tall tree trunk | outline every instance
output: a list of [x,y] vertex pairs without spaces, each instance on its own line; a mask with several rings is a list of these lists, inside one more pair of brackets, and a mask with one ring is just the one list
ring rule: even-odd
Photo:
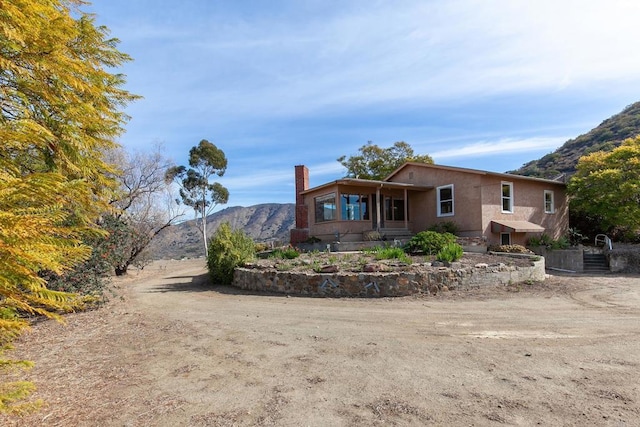
[[205,258],[209,259],[208,258],[208,254],[207,235],[207,228],[206,213],[204,207],[201,213],[202,219],[202,224],[203,236],[205,251]]

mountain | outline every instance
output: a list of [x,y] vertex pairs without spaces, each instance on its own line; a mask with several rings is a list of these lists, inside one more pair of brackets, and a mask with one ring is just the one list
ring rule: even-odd
[[637,136],[640,132],[640,101],[628,106],[621,112],[605,120],[598,126],[587,133],[567,141],[561,147],[537,160],[530,161],[518,169],[508,173],[553,179],[563,174],[568,175],[574,174],[579,157],[597,151],[610,151],[621,144],[623,140]]
[[[295,219],[295,204],[261,204],[248,207],[230,207],[214,213],[207,217],[207,227],[209,236],[214,233],[218,226],[228,221],[233,229],[242,229],[257,242],[276,241],[285,243],[289,241],[289,230],[294,227]],[[197,257],[204,254],[204,246],[201,233],[196,224],[195,220],[190,220],[164,229],[152,242],[148,250],[154,259],[179,259],[185,257]]]

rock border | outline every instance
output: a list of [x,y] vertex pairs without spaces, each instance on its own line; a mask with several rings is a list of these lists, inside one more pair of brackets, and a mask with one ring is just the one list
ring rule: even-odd
[[279,271],[272,269],[246,268],[236,268],[232,285],[243,290],[275,292],[284,294],[320,297],[397,297],[423,293],[436,294],[444,291],[457,289],[461,290],[493,285],[502,285],[541,281],[545,280],[545,261],[543,257],[531,258],[532,265],[528,267],[509,266],[502,263],[496,265],[478,264],[473,267],[430,267],[416,271],[366,272],[329,272],[325,273],[307,272]]

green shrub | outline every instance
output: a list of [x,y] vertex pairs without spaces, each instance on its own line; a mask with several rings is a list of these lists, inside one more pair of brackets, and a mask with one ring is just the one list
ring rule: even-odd
[[300,254],[296,249],[292,247],[289,247],[284,249],[280,248],[276,249],[271,253],[270,258],[289,259],[294,259],[300,256]]
[[433,231],[422,231],[413,236],[407,245],[409,251],[413,253],[420,252],[430,255],[438,253],[443,247],[449,244],[456,243],[456,236],[450,233],[440,233]]
[[431,227],[429,227],[428,231],[434,231],[440,233],[450,233],[456,235],[459,230],[459,226],[453,221],[444,221],[433,224]]
[[545,234],[541,234],[540,236],[533,236],[528,239],[527,245],[530,246],[534,247],[543,246],[551,246],[553,242],[553,240],[549,235]]
[[379,241],[383,240],[383,238],[379,231],[371,230],[370,231],[366,231],[362,233],[363,235],[363,241]]
[[538,247],[542,246],[546,247],[550,249],[565,249],[572,245],[567,237],[562,237],[556,240],[552,239],[549,235],[543,234],[539,236],[533,236],[528,239],[527,245],[531,247]]
[[216,284],[231,284],[233,280],[233,272],[235,268],[255,258],[255,248],[253,240],[241,230],[232,230],[229,223],[223,223],[218,228],[215,234],[208,242],[208,256],[207,265],[212,281]]
[[519,245],[492,245],[487,249],[493,252],[516,253],[521,253],[528,254],[532,253],[530,250],[523,246]]
[[377,247],[374,253],[375,258],[379,260],[386,259],[397,259],[407,264],[411,264],[411,259],[407,255],[402,248],[398,247]]
[[565,249],[569,247],[570,247],[570,243],[568,239],[565,237],[560,237],[559,239],[552,241],[551,245],[551,249]]
[[268,250],[270,246],[269,245],[268,243],[262,242],[258,242],[260,243],[255,243],[255,248],[254,248],[256,253],[264,252]]
[[451,243],[446,245],[437,253],[436,258],[437,261],[446,262],[453,262],[459,260],[463,255],[463,250],[462,246],[456,243]]

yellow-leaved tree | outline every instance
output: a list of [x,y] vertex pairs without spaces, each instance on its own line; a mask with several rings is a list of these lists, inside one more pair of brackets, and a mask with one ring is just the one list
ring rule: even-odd
[[[81,308],[84,301],[78,295],[49,290],[38,273],[45,270],[61,273],[89,257],[91,249],[81,243],[86,234],[101,232],[93,226],[97,217],[108,209],[111,192],[116,188],[115,172],[105,160],[104,153],[115,146],[115,139],[123,130],[127,116],[120,110],[136,97],[124,89],[124,76],[109,72],[131,58],[117,50],[118,39],[109,38],[108,29],[95,24],[94,17],[81,11],[83,0],[0,0],[0,367],[29,366],[29,362],[5,360],[4,351],[28,324],[24,319],[25,314],[59,318],[59,314]],[[34,387],[29,382],[0,383],[0,411],[20,411],[30,406],[19,402]]]

